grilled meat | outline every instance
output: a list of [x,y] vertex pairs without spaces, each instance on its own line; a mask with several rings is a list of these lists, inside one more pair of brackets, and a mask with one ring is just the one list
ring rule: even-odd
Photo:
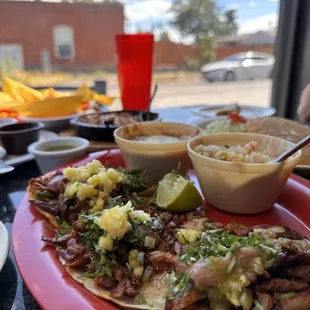
[[307,291],[300,293],[299,293],[293,297],[290,298],[285,300],[282,300],[280,304],[281,304],[281,310],[310,310],[310,290],[308,289]]
[[297,266],[288,266],[283,270],[282,274],[288,277],[292,278],[296,278],[301,279],[308,282],[309,280],[310,282],[310,265],[301,265]]
[[66,262],[67,266],[76,268],[85,264],[89,263],[91,258],[93,254],[87,250],[86,246],[82,245],[77,239],[78,238],[70,238],[66,244],[66,248],[57,247],[57,252]]
[[272,310],[274,305],[273,298],[272,296],[266,293],[258,293],[257,296],[257,298],[260,304],[263,308],[265,310]]
[[248,233],[252,231],[253,229],[254,228],[250,227],[240,224],[234,222],[230,222],[225,228],[226,228],[228,232],[235,235],[239,237],[244,237],[248,235]]
[[270,278],[265,280],[264,280],[259,284],[255,286],[256,291],[261,292],[281,292],[283,293],[295,291],[295,292],[304,291],[308,289],[309,287],[306,281],[294,279],[290,280],[281,278]]
[[296,231],[286,226],[284,226],[285,231],[282,235],[281,233],[281,237],[293,240],[300,240],[307,239],[305,238],[307,237],[303,236]]
[[62,246],[66,245],[69,240],[69,239],[74,238],[78,235],[77,234],[75,230],[71,229],[69,232],[61,236],[57,236],[53,238],[42,236],[41,239],[42,241],[56,245],[60,245]]
[[153,251],[155,252],[148,253],[146,256],[147,259],[152,266],[155,272],[160,273],[165,271],[169,273],[173,270],[177,272],[178,273],[183,271],[186,269],[187,265],[183,263],[179,262],[176,256],[172,254],[158,251]]
[[132,297],[136,296],[139,292],[139,291],[138,287],[134,287],[128,275],[128,273],[119,283],[115,289],[111,292],[112,297],[117,298],[124,297],[122,296]]
[[118,283],[117,280],[112,277],[102,276],[98,276],[94,278],[95,284],[103,288],[108,289],[112,289],[116,287]]
[[77,199],[75,199],[74,203],[68,208],[65,216],[68,223],[71,224],[72,224],[77,220],[78,214],[82,213],[82,210],[87,210],[90,208],[89,204],[86,200],[82,201],[80,201]]
[[33,204],[33,205],[46,212],[53,215],[58,215],[60,212],[60,206],[58,201],[52,201],[48,202],[40,200],[29,200],[29,202]]
[[85,226],[85,222],[78,220],[76,220],[73,224],[73,226],[74,230],[75,230],[80,233],[84,232]]
[[44,177],[33,179],[35,178],[31,179],[29,183],[31,192],[34,193],[37,191],[42,192],[47,192],[53,195],[56,197],[64,190],[64,185],[66,181],[63,176],[61,171],[59,171],[54,174],[47,177],[42,178]]
[[191,309],[190,307],[198,301],[206,297],[206,293],[202,293],[192,288],[185,293],[183,297],[178,299],[167,301],[165,307],[166,310],[176,310]]

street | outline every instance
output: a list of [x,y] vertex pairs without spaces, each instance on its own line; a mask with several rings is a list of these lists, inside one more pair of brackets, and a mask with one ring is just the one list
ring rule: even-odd
[[[265,107],[269,106],[271,93],[272,81],[270,80],[255,80],[253,81],[246,81],[219,83],[208,83],[199,81],[191,82],[177,82],[161,84],[158,84],[159,88],[156,96],[152,104],[152,107],[157,108],[183,106],[190,106],[220,104],[229,104],[235,102],[242,104]],[[108,83],[108,94],[110,95],[119,96],[119,91],[117,83]],[[112,107],[112,110],[117,110],[121,108],[120,101],[116,100]]]

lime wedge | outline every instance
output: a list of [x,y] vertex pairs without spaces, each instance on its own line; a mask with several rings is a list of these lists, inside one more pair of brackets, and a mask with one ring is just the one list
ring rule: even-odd
[[200,194],[193,183],[189,180],[187,180],[183,177],[172,172],[164,176],[164,178],[160,181],[158,186],[157,193],[156,202],[159,208],[164,209],[167,211],[182,212],[193,210],[200,206],[202,204],[203,200]]

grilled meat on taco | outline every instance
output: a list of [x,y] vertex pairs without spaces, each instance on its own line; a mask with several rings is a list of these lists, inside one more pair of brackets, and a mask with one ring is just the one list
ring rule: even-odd
[[42,240],[54,247],[62,263],[70,275],[95,295],[110,300],[123,307],[141,309],[240,309],[247,310],[296,309],[305,310],[310,309],[310,242],[300,234],[287,227],[270,226],[265,225],[250,227],[234,223],[224,226],[204,217],[204,211],[199,209],[189,213],[177,213],[165,212],[157,207],[154,198],[155,188],[151,188],[140,182],[140,171],[129,169],[116,169],[104,167],[98,160],[79,167],[68,167],[62,171],[31,180],[28,189],[29,200],[50,222],[55,228],[56,234],[52,236],[42,236]]

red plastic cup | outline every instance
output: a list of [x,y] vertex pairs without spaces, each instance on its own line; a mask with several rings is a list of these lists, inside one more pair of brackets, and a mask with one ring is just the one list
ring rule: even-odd
[[115,36],[116,43],[118,76],[122,102],[123,108],[125,110],[145,110],[149,107],[151,87],[152,77],[153,55],[154,36],[148,32],[144,34],[119,34]]

